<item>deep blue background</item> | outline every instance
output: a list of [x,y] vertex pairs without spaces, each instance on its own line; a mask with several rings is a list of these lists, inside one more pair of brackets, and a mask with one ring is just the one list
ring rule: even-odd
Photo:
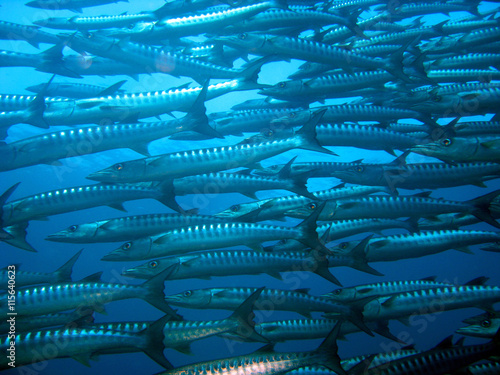
[[[388,280],[416,279],[437,274],[438,280],[462,283],[479,276],[489,276],[491,285],[499,285],[498,254],[475,250],[475,256],[451,250],[440,254],[418,259],[372,264],[386,277],[377,277],[346,268],[330,269],[345,286]],[[70,225],[123,216],[121,212],[105,206],[51,217],[47,221],[32,221],[29,226],[28,240],[39,252],[32,254],[0,242],[1,266],[20,262],[24,270],[49,272],[56,269],[82,247],[81,245],[46,242],[43,237]],[[91,184],[84,176],[120,161],[135,159],[141,156],[127,148],[62,160],[63,168],[41,165],[0,173],[0,192],[19,181],[20,185],[11,198],[15,199],[53,189]],[[6,373],[34,374],[67,374],[70,367],[73,374],[119,373],[123,374],[152,373],[159,372],[162,368],[141,353],[103,356],[90,369],[71,359],[58,359],[45,363],[13,370]],[[426,326],[406,327],[398,322],[390,322],[391,330],[396,335],[408,332],[407,343],[415,342],[420,350],[430,348],[461,326],[460,321],[464,318],[481,312],[472,308],[422,318],[419,322]],[[100,262],[100,258],[119,244],[85,244],[84,251],[74,269],[74,281],[98,271],[104,271],[103,280],[136,283],[139,281],[119,277],[120,272],[136,263],[126,262],[120,263]],[[165,351],[167,358],[176,366],[193,362],[248,353],[258,348],[259,344],[230,343],[215,337],[193,343],[192,350],[195,356],[188,356],[169,349]],[[209,281],[197,279],[167,282],[165,292],[170,295],[189,289],[223,286],[263,286],[286,289],[292,287],[267,275],[217,278]],[[88,77],[79,81],[57,76],[56,82],[83,82],[107,86],[123,79],[129,79],[123,88],[130,92],[148,91],[167,89],[192,80],[185,78],[179,79],[156,72],[150,76],[142,75],[138,82],[128,77]],[[262,164],[284,163],[298,154],[298,162],[315,160],[350,161],[363,158],[368,162],[387,162],[393,158],[383,151],[373,152],[351,148],[336,148],[338,158],[295,149],[266,161]],[[141,299],[115,302],[106,306],[108,315],[96,314],[96,322],[119,321],[155,320],[163,315]],[[1,94],[28,94],[26,87],[47,81],[52,75],[36,71],[32,68],[1,68],[0,72]],[[76,14],[66,10],[48,11],[25,7],[23,1],[2,2],[0,19],[29,25],[35,20],[48,17],[71,17]],[[389,340],[377,336],[372,338],[360,333],[348,336],[348,341],[339,343],[339,353],[342,358],[360,354],[379,352],[396,347]],[[156,9],[164,3],[160,0],[152,1],[130,0],[130,2],[84,9],[84,15],[119,14],[126,11],[130,13]],[[149,147],[152,154],[202,147],[233,144],[241,139],[234,137],[198,143],[163,140],[154,141]],[[472,186],[435,190],[431,196],[460,200],[471,199],[500,187],[498,180],[486,182],[487,189]],[[269,63],[263,67],[259,82],[273,84],[285,79],[303,62],[292,60],[292,62]],[[254,91],[228,94],[206,103],[208,113],[227,110],[234,104],[260,96]],[[205,196],[206,206],[199,211],[205,214],[217,213],[233,204],[250,200],[235,193],[219,197]],[[148,213],[171,212],[153,199],[124,203],[130,215]],[[311,288],[311,294],[325,293],[336,287],[316,275],[306,274],[300,288]],[[179,309],[180,313],[187,319],[199,320],[225,318],[230,311],[216,311]],[[22,41],[0,41],[0,48],[19,52],[38,53],[52,46],[42,44],[39,50]],[[25,125],[15,125],[9,131],[8,142],[44,132],[44,130]],[[308,350],[316,348],[321,340],[277,343],[276,351]],[[309,190],[329,188],[340,181],[331,179],[310,179]],[[199,197],[188,196],[177,199],[184,208],[199,207]],[[287,318],[300,318],[299,314],[276,312],[264,319],[269,321]],[[408,159],[411,163],[432,160],[412,153]],[[436,23],[447,18],[442,15],[424,18],[426,22]],[[282,192],[258,192],[259,198],[290,193]],[[478,224],[473,228],[492,230],[487,224]],[[468,14],[452,13],[454,19]],[[478,340],[466,339],[471,343]],[[257,311],[257,319],[262,317]]]

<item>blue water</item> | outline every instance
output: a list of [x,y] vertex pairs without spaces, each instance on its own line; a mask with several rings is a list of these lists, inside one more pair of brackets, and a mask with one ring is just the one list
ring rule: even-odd
[[[498,254],[484,252],[473,246],[474,256],[452,250],[427,257],[373,265],[385,277],[376,277],[346,267],[331,269],[332,273],[346,286],[389,280],[416,279],[436,275],[438,280],[464,283],[478,276],[488,276],[490,285],[500,285]],[[70,225],[126,215],[107,206],[49,217],[48,221],[30,221],[27,240],[39,253],[29,253],[0,242],[1,266],[21,263],[23,270],[48,272],[56,269],[80,249],[82,245],[47,242],[44,237]],[[40,165],[0,173],[0,191],[4,191],[14,183],[22,182],[10,199],[16,199],[41,192],[59,188],[91,184],[84,176],[117,162],[139,158],[138,154],[130,150],[121,149],[62,160],[63,167]],[[71,359],[58,359],[8,371],[9,374],[79,374],[148,374],[158,372],[163,369],[142,353],[116,355],[103,355],[88,368]],[[460,327],[462,319],[480,313],[479,309],[471,308],[425,316],[417,319],[415,325],[406,327],[399,322],[390,322],[391,333],[420,349],[429,349]],[[74,268],[73,279],[77,280],[95,272],[104,271],[102,279],[113,282],[136,283],[140,281],[119,276],[123,270],[138,262],[101,262],[99,258],[120,244],[84,244],[84,251]],[[192,343],[192,357],[170,349],[165,350],[166,358],[175,366],[194,362],[243,354],[257,349],[261,345],[231,342],[215,337]],[[191,289],[225,286],[250,286],[289,289],[292,285],[265,275],[216,278],[207,281],[195,279],[166,282],[165,294],[172,294]],[[337,157],[299,150],[294,150],[264,161],[264,165],[283,163],[298,155],[297,161],[351,161],[363,158],[365,162],[388,162],[393,159],[385,152],[336,147]],[[163,74],[155,73],[150,76],[141,75],[138,82],[126,76],[102,77],[86,77],[78,82],[107,86],[123,79],[128,79],[123,88],[129,92],[136,92],[166,89],[193,81],[188,78],[176,78]],[[107,315],[95,314],[96,322],[157,320],[163,313],[141,300],[114,301],[106,306]],[[30,94],[25,87],[49,81],[51,74],[38,72],[31,68],[0,68],[1,94]],[[339,355],[343,358],[361,354],[375,353],[399,347],[398,345],[377,335],[372,338],[363,333],[349,335],[347,341],[339,342]],[[38,10],[24,6],[22,0],[2,2],[0,19],[29,25],[35,20],[48,17],[71,17],[76,14],[66,10],[52,11]],[[238,194],[228,194],[223,196],[208,195],[179,197],[178,201],[185,210],[197,206],[202,214],[214,214],[234,204],[251,200]],[[242,138],[228,137],[223,140],[192,142],[173,141],[165,139],[152,142],[149,149],[152,154],[237,143]],[[132,13],[155,9],[164,3],[160,0],[149,1],[132,0],[128,2],[84,9],[84,15]],[[431,196],[460,200],[470,199],[500,188],[500,180],[486,181],[487,189],[472,186],[434,190]],[[286,79],[302,63],[301,61],[267,63],[259,76],[259,82],[273,84]],[[229,110],[235,104],[254,98],[262,98],[254,91],[227,94],[207,102],[207,113]],[[129,215],[151,213],[172,212],[155,200],[124,202]],[[305,274],[298,287],[311,288],[310,293],[319,295],[337,287],[314,274]],[[192,310],[180,308],[179,312],[188,320],[220,319],[231,315],[228,311]],[[51,46],[43,44],[39,50],[22,41],[0,41],[0,49],[36,54]],[[293,341],[275,345],[276,351],[313,350],[322,340]],[[21,124],[9,129],[9,142],[45,132],[44,130]],[[309,190],[326,189],[340,182],[333,178],[309,180]],[[300,314],[279,312],[266,316],[256,312],[257,318],[268,321],[289,318],[301,318]],[[436,23],[447,17],[441,15],[424,17],[425,22]],[[411,154],[408,162],[420,162],[433,159]],[[493,230],[488,224],[480,223],[469,228]],[[261,199],[277,194],[276,192],[258,192],[257,196]],[[57,82],[76,82],[68,78],[57,77]],[[454,19],[468,14],[459,12],[451,14]],[[480,341],[468,338],[468,344]],[[326,104],[344,102],[328,100]],[[401,194],[414,192],[401,190]],[[290,225],[298,222],[289,220]]]

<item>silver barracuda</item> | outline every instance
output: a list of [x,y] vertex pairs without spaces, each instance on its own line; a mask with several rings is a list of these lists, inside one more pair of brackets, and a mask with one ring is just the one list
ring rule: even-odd
[[[27,332],[40,330],[45,328],[54,327],[77,328],[87,326],[92,324],[94,320],[93,314],[93,310],[84,306],[78,308],[70,312],[56,313],[38,316],[30,316],[26,317],[16,316],[15,323],[16,321],[16,332]],[[8,334],[10,327],[10,323],[6,321],[0,323],[0,334]]]
[[[161,319],[141,332],[122,332],[113,330],[76,328],[48,329],[22,333],[16,337],[16,367],[57,358],[72,358],[90,367],[89,361],[93,355],[104,354],[109,351],[121,353],[137,352],[142,351],[163,367],[170,368],[174,367],[163,356],[163,333],[161,329],[165,319]],[[8,336],[1,336],[0,346],[5,352],[10,344]],[[9,369],[8,360],[5,355],[0,361],[0,369]],[[46,351],[47,347],[54,347],[54,351]]]
[[[264,289],[254,304],[254,309],[265,311],[268,313],[275,311],[293,311],[309,318],[311,317],[311,312],[317,311],[328,312],[331,316],[336,315],[338,319],[349,321],[368,334],[373,335],[363,322],[362,313],[363,307],[375,298],[359,300],[354,303],[346,304],[331,302],[327,298],[313,296],[308,294],[308,290],[301,289],[293,291],[273,289]],[[203,309],[234,309],[250,295],[255,292],[256,288],[227,288],[215,288],[209,289],[189,290],[179,294],[167,296],[165,300],[169,303],[176,306]]]
[[119,88],[127,81],[125,79],[107,87],[102,86],[78,83],[66,83],[60,82],[56,83],[52,82],[48,85],[45,83],[27,87],[26,90],[39,94],[39,93],[43,93],[47,101],[47,95],[55,97],[72,98],[78,99],[99,96],[115,94],[124,92],[125,91]]
[[208,120],[205,114],[204,100],[206,92],[204,88],[187,115],[184,118],[157,122],[147,122],[127,124],[117,124],[82,127],[38,135],[10,143],[0,142],[0,151],[5,155],[0,161],[0,170],[9,170],[44,163],[51,165],[58,165],[60,159],[94,153],[117,148],[129,148],[143,155],[149,156],[148,145],[151,141],[169,136],[176,133],[190,130],[199,131],[211,136],[220,137],[208,124]]
[[281,8],[287,8],[285,4],[279,1],[271,0],[240,7],[232,8],[218,12],[167,19],[163,19],[156,22],[138,22],[131,30],[123,29],[116,30],[112,35],[121,37],[128,36],[135,40],[164,40],[170,38],[177,38],[185,36],[195,36],[199,34],[204,33],[210,28],[217,28],[235,24],[261,12],[274,7]]
[[80,250],[59,268],[51,272],[40,272],[20,271],[17,266],[13,268],[8,266],[0,270],[0,285],[7,287],[8,285],[9,276],[15,276],[16,286],[20,287],[39,284],[45,284],[69,282],[71,281],[71,276],[74,264],[75,264],[81,254],[82,250]]
[[[179,315],[164,301],[164,282],[173,269],[166,269],[161,273],[140,285],[115,284],[98,281],[87,281],[53,284],[45,286],[23,288],[16,290],[16,311],[19,316],[27,316],[40,315],[63,311],[83,306],[87,306],[98,312],[105,313],[104,304],[114,301],[132,298],[138,298],[143,299],[158,309],[178,319]],[[7,306],[7,295],[0,296],[0,309],[5,310]]]
[[[292,175],[304,173],[309,173],[309,178],[318,177],[333,177],[335,171],[347,169],[362,163],[362,158],[348,163],[344,162],[299,162],[291,164],[291,173]],[[275,164],[264,168],[254,170],[253,173],[257,175],[266,175],[264,176],[274,175],[283,168],[284,164]]]
[[[328,270],[328,262],[324,254],[317,252],[306,253],[302,252],[282,252],[278,253],[258,252],[243,250],[221,250],[219,251],[209,251],[193,252],[187,255],[175,256],[152,260],[124,271],[122,275],[135,278],[148,279],[160,273],[172,265],[178,265],[168,278],[174,280],[179,279],[200,278],[205,279],[217,276],[246,275],[255,275],[264,273],[280,280],[293,278],[293,272],[312,272],[335,284],[340,285],[340,283]],[[292,272],[282,277],[281,272]]]
[[262,160],[292,149],[299,148],[317,151],[329,154],[334,153],[320,146],[315,139],[315,127],[324,112],[320,111],[307,124],[292,137],[273,141],[254,144],[239,144],[232,146],[209,148],[165,154],[149,158],[134,160],[117,164],[92,174],[86,177],[93,180],[113,182],[159,180],[167,178],[178,178],[198,174],[215,172],[254,164]]
[[[371,238],[367,246],[366,253],[367,262],[394,261],[402,259],[415,258],[434,254],[451,249],[455,249],[467,253],[472,253],[468,246],[476,245],[498,241],[500,237],[499,233],[495,232],[467,230],[441,230],[437,231],[428,231],[417,233],[406,234],[383,237]],[[358,244],[358,240],[351,243],[342,243],[336,248],[331,249],[333,252],[344,251]]]
[[78,243],[86,243],[113,242],[131,240],[172,230],[176,228],[188,226],[227,222],[224,219],[206,215],[168,213],[166,214],[148,214],[123,217],[81,224],[75,224],[46,237],[46,240],[57,242]]
[[90,7],[107,4],[116,3],[128,0],[32,0],[24,5],[35,8],[48,9],[67,9],[75,12],[82,13],[82,8],[86,7]]
[[465,137],[460,137],[444,138],[434,142],[412,146],[411,151],[420,154],[437,158],[446,162],[455,162],[459,163],[466,162],[492,162],[500,160],[500,144],[498,135],[487,136]]
[[104,260],[144,260],[158,257],[188,253],[194,250],[208,250],[243,245],[257,251],[262,250],[262,242],[277,240],[284,238],[293,238],[318,251],[329,253],[329,251],[320,240],[316,231],[317,225],[316,220],[321,210],[315,212],[296,227],[289,227],[249,223],[240,223],[236,222],[183,227],[164,233],[127,242],[105,256]]
[[[289,211],[307,204],[312,204],[316,207],[316,203],[308,198],[301,196],[294,195],[262,200],[256,202],[244,203],[234,205],[227,209],[213,216],[239,221],[260,221],[272,219],[279,220],[283,220],[283,216]],[[381,191],[378,187],[352,186],[347,187],[340,185],[331,189],[313,192],[312,194],[316,197],[318,201],[333,199],[333,200],[366,195],[378,192],[390,192],[383,187]]]
[[332,172],[331,174],[347,183],[376,186],[387,186],[395,188],[412,189],[425,189],[472,185],[486,187],[485,181],[500,177],[500,167],[497,163],[485,162],[457,163],[453,164],[441,163],[407,163],[398,158],[394,162],[386,164],[358,164],[346,169]]
[[0,21],[0,39],[15,40],[24,40],[33,46],[39,48],[40,43],[56,44],[60,43],[60,39],[56,35],[48,33],[42,30],[37,26],[19,24],[5,21]]
[[266,60],[261,58],[258,62],[249,63],[247,67],[239,70],[220,66],[210,63],[201,61],[182,54],[176,53],[166,48],[160,48],[142,44],[131,42],[127,40],[118,40],[102,36],[96,33],[88,33],[86,34],[73,34],[68,36],[68,44],[75,50],[79,52],[87,52],[99,56],[112,59],[123,63],[141,67],[145,67],[151,72],[166,73],[175,77],[184,76],[191,77],[201,84],[210,78],[227,79],[234,79],[238,77],[252,77],[255,73]]
[[498,330],[500,329],[500,317],[497,311],[493,312],[489,312],[466,319],[462,322],[470,325],[461,327],[454,332],[461,334],[466,336],[486,338],[493,338]]
[[126,201],[131,200],[151,198],[172,206],[170,191],[162,191],[162,183],[140,183],[138,184],[119,184],[113,185],[100,184],[68,188],[50,191],[14,200],[4,204],[2,208],[2,226],[4,227],[22,223],[32,220],[39,220],[49,216],[104,205],[125,211],[122,204]]
[[[325,206],[317,220],[341,220],[357,218],[377,218],[426,217],[447,213],[465,213],[470,214],[480,219],[497,228],[500,226],[491,215],[497,204],[495,200],[499,193],[497,190],[479,197],[464,202],[452,201],[441,199],[430,198],[428,193],[419,194],[411,196],[400,196],[396,197],[377,195],[358,198],[343,199],[336,201],[327,201]],[[317,209],[317,202],[307,203],[300,208],[291,209],[285,215],[300,218],[306,217],[313,211]]]
[[381,365],[368,369],[364,373],[370,375],[375,374],[386,375],[398,373],[414,373],[439,374],[453,372],[480,360],[485,359],[498,354],[500,345],[499,338],[500,334],[496,334],[494,338],[490,342],[483,344],[470,345],[466,346],[462,345],[453,346],[451,336],[439,343],[435,348]]
[[306,352],[280,353],[274,351],[269,348],[262,349],[254,353],[240,356],[212,361],[197,363],[180,367],[176,369],[163,372],[162,375],[175,374],[188,374],[199,375],[204,374],[209,375],[222,374],[226,375],[247,374],[254,373],[257,367],[261,375],[269,375],[278,374],[313,364],[323,366],[338,374],[343,375],[347,374],[342,368],[340,364],[340,358],[336,355],[337,349],[336,340],[340,326],[337,324],[317,350]]

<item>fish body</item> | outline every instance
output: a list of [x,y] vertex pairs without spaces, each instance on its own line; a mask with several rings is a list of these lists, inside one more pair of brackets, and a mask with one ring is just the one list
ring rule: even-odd
[[75,12],[82,13],[82,8],[86,7],[90,7],[124,1],[128,2],[128,0],[32,0],[24,5],[35,8],[46,9],[67,9]]

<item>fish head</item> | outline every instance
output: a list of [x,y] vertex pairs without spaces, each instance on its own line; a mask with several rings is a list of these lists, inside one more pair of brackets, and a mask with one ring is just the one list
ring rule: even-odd
[[152,248],[153,240],[151,237],[146,237],[131,241],[126,242],[116,249],[105,255],[101,260],[106,261],[124,261],[146,259],[151,258],[150,253]]
[[500,241],[492,243],[491,243],[480,247],[481,250],[485,251],[496,252],[500,252]]
[[270,87],[264,88],[258,91],[258,95],[259,94],[281,99],[296,98],[301,94],[306,84],[301,80],[282,81]]
[[474,156],[474,151],[476,147],[476,138],[471,138],[449,137],[445,137],[436,141],[416,145],[410,148],[410,151],[423,155],[437,158],[444,161],[466,161]]
[[318,73],[323,72],[328,69],[325,65],[309,61],[304,63],[298,67],[298,71],[288,76],[289,79],[300,79],[304,78],[313,77],[317,75]]
[[358,184],[365,185],[373,185],[373,182],[381,179],[379,178],[383,175],[384,171],[382,166],[368,165],[359,164],[355,164],[342,170],[336,170],[331,173],[332,177],[336,177],[345,182]]
[[261,129],[261,132],[245,139],[240,143],[251,144],[257,144],[275,141],[288,138],[293,136],[294,130],[290,128],[280,128],[276,127],[273,129],[274,126],[267,128]]
[[[296,218],[305,218],[312,214],[319,206],[320,208],[321,203],[320,201],[316,201],[308,200],[308,203],[304,204],[299,207],[293,208],[287,211],[286,210],[285,216],[288,216]],[[320,220],[324,220],[323,218]]]
[[193,308],[203,308],[207,307],[210,303],[212,299],[213,291],[212,289],[201,289],[197,290],[187,290],[181,293],[165,297],[165,302],[178,306]]
[[251,202],[249,203],[245,203],[232,205],[227,209],[220,212],[212,216],[220,218],[229,219],[236,219],[253,211],[259,209],[259,204],[256,202]]
[[144,173],[148,162],[144,159],[138,159],[130,161],[117,163],[111,166],[91,174],[87,176],[88,179],[103,182],[132,182],[141,181],[141,177]]
[[322,295],[322,297],[326,298],[333,301],[342,302],[347,302],[355,300],[357,297],[356,288],[338,288],[329,293]]
[[109,36],[122,38],[128,36],[141,35],[141,37],[155,29],[156,23],[149,21],[141,21],[131,24],[126,28],[122,28],[116,31],[110,32]]
[[442,95],[436,94],[432,94],[426,99],[409,105],[408,108],[415,111],[423,113],[427,113],[431,114],[440,113],[448,111],[453,111],[454,108],[462,108],[463,106],[461,97],[459,95],[451,94]]
[[281,116],[274,119],[271,122],[272,129],[276,132],[278,130],[285,130],[289,132],[280,134],[283,136],[291,136],[292,134],[289,129],[294,126],[300,126],[308,122],[311,118],[311,111],[307,110],[300,110],[299,109],[285,113]]
[[267,39],[265,35],[260,35],[248,33],[239,33],[238,35],[218,37],[214,40],[223,44],[237,49],[243,49],[251,52],[261,47],[266,43]]
[[500,312],[494,311],[489,311],[469,318],[464,319],[462,322],[466,324],[480,324],[482,321],[487,320],[496,319],[500,319]]
[[46,18],[38,20],[33,21],[33,25],[34,24],[38,26],[54,28],[65,28],[67,27],[72,28],[72,25],[71,18],[59,17],[48,17],[50,18]]
[[482,320],[476,324],[472,324],[468,326],[459,328],[456,333],[468,336],[476,337],[489,338],[493,337],[500,327],[500,318],[493,318],[491,319],[487,318]]
[[361,242],[359,241],[345,241],[335,246],[330,248],[330,249],[334,254],[341,255],[347,255]]
[[148,279],[162,272],[173,265],[178,263],[177,257],[167,258],[151,260],[138,266],[128,269],[122,272],[122,275],[133,278]]
[[[64,229],[53,234],[48,235],[45,239],[50,241],[59,242],[80,242],[79,239],[84,239],[93,238],[96,234],[99,227],[99,222],[95,222],[91,223],[88,223],[76,225],[76,224],[70,226]],[[81,242],[86,242],[85,240]]]
[[446,36],[438,39],[432,40],[419,45],[419,49],[423,54],[427,54],[444,52],[458,45],[458,39],[451,37]]

